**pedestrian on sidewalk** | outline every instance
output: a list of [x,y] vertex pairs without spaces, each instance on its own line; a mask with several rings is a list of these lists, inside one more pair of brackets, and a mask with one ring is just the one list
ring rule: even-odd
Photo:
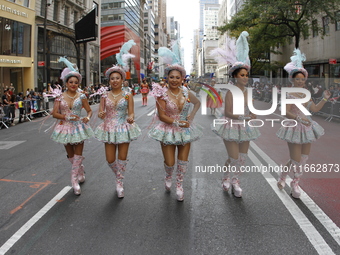
[[[290,159],[286,164],[285,171],[281,172],[280,176],[277,183],[279,189],[283,189],[285,186],[286,177],[291,169],[293,169],[294,176],[292,182],[290,183],[291,189],[291,195],[295,198],[300,198],[301,194],[299,187],[299,182],[303,172],[303,168],[307,162],[311,147],[311,143],[324,135],[324,129],[316,122],[312,120],[310,116],[306,116],[296,105],[288,104],[286,107],[286,118],[293,120],[287,123],[278,130],[276,134],[278,138],[287,141],[290,155]],[[300,49],[295,49],[294,54],[291,58],[291,62],[287,64],[284,68],[289,74],[289,81],[292,83],[293,87],[300,88],[305,88],[305,83],[308,77],[308,71],[303,67],[303,63],[306,59],[305,55],[301,53]],[[323,98],[316,106],[312,99],[303,104],[308,111],[317,112],[323,107],[332,94],[327,90],[323,94]],[[292,99],[300,99],[305,97],[304,93],[295,92],[293,93],[288,93],[287,98]]]
[[[59,95],[55,100],[53,111],[53,117],[58,120],[51,137],[53,141],[64,144],[69,161],[72,163],[71,177],[71,181],[75,196],[76,195],[81,195],[81,190],[79,184],[85,182],[85,172],[82,163],[84,159],[83,155],[84,141],[94,136],[91,128],[88,124],[92,114],[92,111],[85,95],[78,92],[79,84],[81,84],[82,78],[81,74],[78,71],[67,59],[62,57],[59,62],[63,61],[68,67],[64,69],[61,75],[61,79],[67,90]],[[87,116],[82,118],[81,113],[82,107],[87,111]]]
[[[156,104],[158,115],[160,122],[155,124],[148,133],[149,137],[160,142],[164,158],[165,178],[165,189],[170,192],[172,181],[172,174],[174,170],[176,159],[176,148],[178,153],[177,158],[176,193],[178,201],[184,201],[183,178],[188,166],[188,159],[190,150],[191,142],[198,140],[203,135],[201,127],[193,123],[194,118],[196,113],[200,107],[200,101],[186,88],[182,86],[182,82],[186,75],[185,69],[170,57],[172,52],[164,47],[160,47],[158,53],[165,60],[170,59],[169,65],[165,70],[165,75],[168,81],[168,87],[163,87],[158,84],[153,84],[152,94],[156,99]],[[191,112],[189,113],[191,103],[194,106]]]
[[[226,63],[232,62],[232,66],[229,70],[229,75],[232,79],[231,84],[239,88],[244,98],[245,106],[244,115],[234,115],[233,102],[238,99],[233,97],[232,91],[227,91],[225,98],[225,109],[224,114],[225,122],[212,126],[212,131],[222,138],[228,154],[228,158],[225,164],[227,170],[222,180],[222,188],[228,192],[231,186],[234,197],[242,197],[242,190],[239,184],[239,176],[241,172],[240,170],[245,164],[249,147],[250,141],[257,139],[260,135],[258,128],[248,125],[248,121],[252,119],[256,119],[256,115],[251,112],[248,107],[247,100],[248,95],[247,88],[250,68],[250,63],[248,55],[249,51],[248,41],[247,43],[248,32],[243,31],[236,42],[236,52],[227,51],[226,55],[230,56]],[[232,48],[235,48],[235,42],[231,40]],[[242,49],[246,49],[245,53]]]
[[119,66],[117,65],[110,68],[105,72],[105,75],[109,81],[111,91],[105,93],[105,87],[101,88],[102,92],[99,109],[98,117],[104,120],[95,130],[95,138],[104,143],[105,147],[105,153],[108,164],[116,176],[116,190],[118,198],[124,198],[124,191],[123,180],[126,169],[128,152],[130,142],[137,139],[141,135],[141,131],[137,124],[134,121],[134,100],[132,94],[121,87],[126,77],[126,71],[128,71],[127,57],[135,57],[127,52],[135,44],[132,39],[121,47],[127,51],[118,53],[121,54],[117,59],[123,59],[125,62],[118,62]]

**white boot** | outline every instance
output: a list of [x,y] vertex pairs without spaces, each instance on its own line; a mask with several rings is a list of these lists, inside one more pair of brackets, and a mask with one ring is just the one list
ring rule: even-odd
[[186,161],[178,160],[177,164],[177,168],[176,185],[177,183],[176,190],[177,200],[179,201],[183,201],[184,199],[184,192],[182,184],[183,184],[183,178],[185,173],[187,169],[188,163],[188,161]]
[[167,166],[164,162],[164,167],[166,174],[164,181],[165,181],[165,188],[168,192],[169,191],[171,190],[172,180],[172,175],[174,168],[174,166]]

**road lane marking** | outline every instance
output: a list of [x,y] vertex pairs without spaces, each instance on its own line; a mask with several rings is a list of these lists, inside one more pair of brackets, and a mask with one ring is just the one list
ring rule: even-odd
[[154,114],[155,110],[154,108],[150,113],[147,114],[147,116],[150,116]]
[[24,141],[0,141],[0,149],[5,150],[7,150],[20,144],[26,142],[26,140],[22,140]]
[[[263,175],[266,180],[273,190],[283,203],[294,219],[305,234],[317,252],[321,255],[326,255],[335,254],[320,234],[313,225],[308,219],[305,215],[285,191],[279,190],[277,186],[277,181],[269,172],[264,172]],[[253,164],[258,166],[262,164],[259,159],[254,155],[252,151],[249,151],[249,158],[253,163]]]
[[51,209],[54,205],[60,201],[63,197],[71,188],[71,186],[66,186],[39,211],[29,220],[15,233],[13,234],[11,238],[6,241],[0,248],[0,255],[4,255],[29,229]]
[[[310,198],[306,192],[305,193],[301,187],[300,188],[301,192],[302,190],[302,195],[300,199],[306,206],[314,215],[320,222],[325,228],[328,232],[338,244],[340,247],[340,228],[329,218],[327,214],[325,214],[321,208]],[[275,166],[277,165],[268,155],[253,142],[251,142],[250,145],[260,156],[263,159],[270,165]],[[286,182],[288,185],[293,180],[288,176],[287,175]]]

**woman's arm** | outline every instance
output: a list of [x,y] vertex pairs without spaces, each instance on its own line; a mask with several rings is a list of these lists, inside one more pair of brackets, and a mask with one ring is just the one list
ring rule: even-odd
[[67,117],[65,114],[61,114],[59,110],[60,104],[60,100],[58,99],[56,99],[54,105],[52,113],[52,116],[57,119],[66,120],[66,116]]
[[104,111],[105,109],[104,110],[105,106],[105,102],[106,98],[102,96],[101,95],[99,109],[98,113],[98,117],[102,119],[104,119],[106,115],[106,112]]
[[130,125],[131,124],[134,122],[134,102],[133,97],[129,92],[128,95],[128,116],[127,121]]
[[82,118],[82,120],[84,123],[88,123],[92,115],[92,110],[88,102],[88,100],[89,99],[85,98],[81,100],[83,101],[82,102],[83,106],[87,113],[87,117]]
[[331,96],[331,95],[330,91],[326,90],[323,95],[323,98],[316,106],[313,101],[310,107],[310,110],[313,112],[317,112],[321,110],[325,104]]
[[191,92],[190,91],[188,96],[189,98],[191,103],[193,103],[194,107],[189,116],[188,120],[189,122],[193,121],[194,118],[197,112],[201,105],[201,103],[199,99]]

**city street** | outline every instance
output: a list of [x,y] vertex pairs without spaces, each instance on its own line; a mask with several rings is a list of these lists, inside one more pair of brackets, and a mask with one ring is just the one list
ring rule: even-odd
[[[300,184],[304,191],[300,200],[290,197],[289,179],[284,190],[279,190],[276,185],[277,173],[273,172],[255,171],[244,173],[240,176],[240,185],[243,190],[243,198],[237,198],[221,189],[221,180],[223,173],[203,170],[210,166],[223,166],[227,158],[226,149],[221,139],[211,131],[210,126],[215,118],[207,108],[207,116],[198,111],[194,121],[204,127],[204,135],[199,141],[192,143],[188,170],[184,178],[185,201],[178,203],[174,184],[170,193],[165,191],[163,161],[160,144],[146,136],[153,119],[155,100],[149,96],[148,106],[143,108],[141,95],[135,95],[135,120],[143,132],[142,136],[130,144],[128,163],[124,181],[125,198],[118,200],[115,188],[115,177],[105,160],[104,145],[93,138],[85,142],[84,150],[86,179],[80,196],[75,196],[71,187],[70,176],[71,165],[67,159],[63,145],[55,143],[50,139],[51,131],[45,132],[55,121],[52,117],[42,117],[0,131],[0,201],[1,205],[0,222],[0,254],[38,255],[43,254],[115,254],[148,254],[152,255],[167,254],[262,254],[340,254],[340,174],[335,167],[340,164],[339,156],[340,146],[339,142],[340,120],[325,121],[326,116],[318,115],[312,117],[325,129],[325,135],[312,144],[309,164],[334,166],[328,173],[309,173],[302,177]],[[262,136],[251,144],[247,166],[278,166],[287,162],[289,156],[287,144],[275,136],[282,119],[278,109],[272,116],[258,116],[259,119],[281,119],[272,125],[267,121],[260,129]],[[271,104],[254,100],[255,109],[269,109]],[[91,106],[95,114],[99,104]],[[201,90],[201,98],[207,95]]]

